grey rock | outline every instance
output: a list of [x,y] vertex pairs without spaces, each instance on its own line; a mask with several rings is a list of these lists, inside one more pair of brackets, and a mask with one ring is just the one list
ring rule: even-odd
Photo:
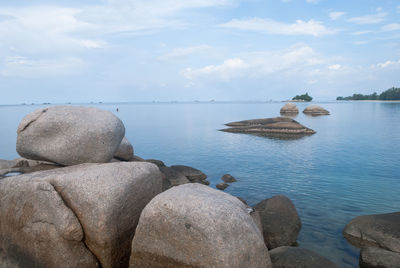
[[219,190],[223,190],[226,189],[229,185],[225,183],[220,183],[216,185],[216,188],[221,189]]
[[301,222],[296,209],[291,200],[285,196],[281,195],[278,195],[262,201],[255,206],[255,210],[259,212],[260,214],[263,230],[264,241],[269,249],[271,249],[282,246],[290,246],[295,243],[299,232],[301,228]]
[[304,111],[303,109],[303,113],[308,114],[314,116],[323,115],[327,115],[331,114],[325,109],[319,106],[315,105],[309,105]]
[[107,163],[113,158],[114,154],[118,148],[125,133],[125,129],[123,123],[114,115],[110,112],[94,108],[86,107],[62,106],[56,106],[37,110],[23,118],[17,130],[17,152],[22,156],[29,159],[48,161],[67,166],[85,163]]
[[226,174],[222,176],[221,179],[223,181],[227,183],[230,183],[238,181],[233,177],[233,176],[229,174]]
[[274,138],[286,139],[297,138],[308,135],[311,135],[316,133],[315,131],[306,127],[302,125],[296,121],[290,118],[284,117],[277,117],[275,118],[269,118],[248,120],[228,123],[229,124],[225,124],[231,128],[221,129],[220,131],[235,133],[254,134],[252,135],[264,136]]
[[285,115],[289,114],[288,115],[298,114],[299,112],[298,108],[297,108],[296,104],[292,103],[287,103],[281,108],[280,112],[281,114]]
[[253,220],[257,226],[262,236],[263,234],[263,230],[262,226],[261,217],[259,212],[254,210],[254,211],[250,213],[251,216]]
[[121,142],[117,150],[114,155],[115,158],[125,161],[131,161],[133,158],[134,154],[134,150],[132,144],[128,141],[126,137],[124,137]]
[[272,263],[274,268],[334,268],[338,268],[338,266],[328,259],[312,251],[298,247],[294,247],[282,246],[269,251]]
[[[22,224],[28,221],[34,223],[38,221],[49,222],[59,231],[61,237],[68,242],[77,240],[86,251],[90,250],[100,263],[102,267],[127,267],[129,260],[130,246],[141,211],[150,200],[161,191],[161,183],[162,175],[156,166],[150,163],[128,162],[100,164],[85,164],[18,176],[11,179],[7,178],[0,181],[0,191],[1,209],[7,209],[13,201],[8,198],[17,193],[24,205],[29,202],[37,206],[34,214],[24,216]],[[49,236],[48,231],[42,231],[38,234],[34,234],[26,238],[21,236],[16,230],[9,231],[12,225],[22,221],[16,212],[18,208],[13,208],[7,212],[1,212],[0,217],[11,218],[6,222],[0,221],[0,236],[7,236],[10,244],[1,246],[10,248],[11,244],[22,248],[22,252],[29,252],[33,250],[29,245],[41,242],[43,236]],[[51,202],[44,203],[36,199],[38,194],[33,191],[31,199],[26,199],[24,195],[15,191],[13,187],[16,182],[23,183],[30,189],[36,184],[45,186],[54,192],[54,198],[58,198],[59,207],[53,208]],[[49,242],[38,249],[29,256],[41,256],[49,246],[54,250],[50,257],[58,262],[50,267],[65,267],[65,262],[69,263],[68,258],[79,260],[80,256],[71,251],[64,263],[58,264],[59,254],[65,254],[60,248],[61,246],[54,245]],[[66,222],[64,214],[58,215],[56,210],[62,211],[61,206],[70,211],[73,219]],[[63,245],[59,239],[54,241]],[[3,206],[3,199],[7,200]],[[74,265],[70,267],[79,267],[79,265]],[[74,220],[75,224],[69,223]]]
[[143,210],[132,244],[132,253],[130,261],[130,267],[215,267],[224,268],[255,267],[259,268],[271,267],[269,256],[262,237],[250,215],[246,211],[246,206],[235,197],[200,184],[195,183],[181,185],[170,189],[155,197]]
[[237,197],[240,201],[246,205],[247,205],[247,204],[246,200],[241,197]]
[[144,162],[147,161],[142,158],[136,155],[134,155],[131,161],[132,162]]
[[206,180],[207,177],[208,176],[199,170],[188,166],[180,165],[173,165],[175,166],[171,166],[171,168],[181,173],[187,177],[191,182],[198,182]]
[[352,244],[357,247],[378,247],[400,253],[400,212],[394,212],[394,213],[359,216],[349,222],[343,232],[344,237]]
[[400,268],[400,253],[390,251],[375,247],[369,247],[365,248],[362,248],[360,254],[360,260],[359,264],[361,268]]
[[163,167],[159,167],[160,171],[166,176],[166,179],[169,183],[169,188],[173,186],[176,186],[188,183],[190,183],[190,182],[186,176],[179,172],[174,169],[164,166]]
[[152,163],[156,165],[160,168],[161,167],[165,167],[165,165],[163,161],[154,159],[148,159],[144,161]]

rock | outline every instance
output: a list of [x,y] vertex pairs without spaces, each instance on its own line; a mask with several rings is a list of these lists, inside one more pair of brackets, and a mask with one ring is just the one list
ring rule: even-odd
[[63,167],[61,166],[50,162],[40,161],[30,160],[22,158],[18,158],[14,160],[3,160],[4,165],[2,166],[9,166],[9,168],[5,168],[1,169],[0,167],[0,178],[7,175],[8,176],[12,175],[13,176],[17,175],[30,173],[40,171],[53,169]]
[[254,211],[250,213],[251,216],[253,220],[257,226],[259,230],[261,235],[263,235],[263,230],[262,226],[261,217],[259,212],[254,210]]
[[344,237],[352,244],[357,247],[378,247],[400,253],[400,212],[394,212],[396,213],[381,214],[369,215],[357,217],[349,222],[343,232]]
[[53,162],[64,166],[86,163],[108,163],[113,157],[118,148],[125,133],[125,129],[123,123],[114,115],[110,112],[95,108],[70,106],[56,106],[37,110],[30,114],[24,117],[19,126],[17,132],[17,152],[23,157],[34,160],[41,160]]
[[231,268],[248,267],[271,267],[269,256],[262,237],[250,215],[246,212],[246,206],[236,198],[230,195],[203,185],[195,183],[181,185],[170,189],[155,197],[143,210],[132,244],[132,252],[129,267],[227,267]]
[[241,197],[237,197],[240,201],[246,205],[247,205],[247,204],[246,200]]
[[163,167],[159,167],[160,171],[166,176],[166,178],[169,182],[170,187],[167,188],[169,188],[173,186],[176,186],[188,183],[190,183],[190,182],[186,176],[185,176],[181,173],[171,168],[165,166]]
[[304,111],[303,109],[303,113],[315,116],[322,115],[329,115],[329,111],[319,106],[315,105],[309,105]]
[[223,190],[226,189],[229,185],[225,183],[220,183],[216,185],[216,188],[221,189],[219,190]]
[[338,268],[335,264],[326,258],[312,251],[297,247],[293,247],[284,246],[273,249],[269,252],[271,259],[272,264],[274,268],[300,268],[302,267],[306,268],[310,267],[315,268]]
[[[142,210],[149,201],[156,195],[161,192],[161,173],[155,165],[148,163],[126,162],[102,164],[86,164],[6,178],[0,181],[0,235],[3,239],[0,248],[5,248],[10,252],[17,252],[16,256],[23,255],[31,256],[37,262],[45,261],[51,263],[50,267],[65,267],[65,263],[71,263],[71,267],[89,267],[99,261],[102,267],[127,267],[129,259],[131,242]],[[80,266],[79,260],[88,260],[89,266]],[[21,228],[26,228],[26,233],[20,234]]]
[[400,267],[400,253],[390,251],[375,247],[368,247],[366,248],[362,248],[360,254],[360,260],[359,264],[361,268],[396,268]]
[[206,180],[207,176],[202,172],[199,170],[188,166],[180,165],[173,165],[175,166],[171,166],[171,168],[181,173],[187,177],[191,182],[200,182]]
[[114,157],[120,160],[127,161],[131,161],[133,158],[134,154],[134,150],[132,144],[124,137],[121,142],[117,150],[114,155]]
[[227,183],[230,183],[238,181],[233,177],[233,176],[229,174],[226,174],[222,176],[221,180]]
[[311,135],[316,133],[315,131],[304,126],[300,124],[296,121],[290,118],[284,117],[277,117],[275,118],[270,118],[249,120],[234,122],[225,124],[231,128],[219,130],[225,132],[238,133],[251,134],[275,138],[280,138],[284,139],[289,138],[296,138],[301,137],[307,135]]
[[160,168],[161,167],[165,167],[165,165],[163,161],[154,159],[148,159],[144,161],[152,163],[156,165]]
[[269,249],[276,248],[282,246],[290,246],[295,243],[299,232],[301,228],[301,222],[296,209],[290,199],[282,195],[278,195],[262,201],[255,206],[255,210],[259,212],[260,214],[263,230],[264,241]]
[[291,103],[287,103],[280,109],[280,113],[286,115],[294,115],[299,113],[299,111],[296,105],[297,104]]
[[147,161],[142,158],[138,156],[134,155],[131,161],[132,162],[144,162]]

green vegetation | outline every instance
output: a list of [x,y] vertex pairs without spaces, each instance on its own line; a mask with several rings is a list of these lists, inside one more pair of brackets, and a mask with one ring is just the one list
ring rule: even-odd
[[302,101],[306,101],[308,102],[312,100],[313,98],[306,93],[306,94],[301,95],[297,95],[293,98],[291,99],[293,100]]
[[397,88],[393,87],[393,88],[387,90],[378,95],[375,91],[373,94],[368,95],[358,94],[353,94],[352,96],[344,97],[340,96],[335,100],[400,100],[400,88]]

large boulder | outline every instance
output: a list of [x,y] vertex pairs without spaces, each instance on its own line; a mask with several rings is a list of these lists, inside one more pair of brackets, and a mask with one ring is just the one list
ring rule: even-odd
[[181,185],[170,189],[155,197],[146,207],[143,211],[132,244],[132,253],[129,267],[227,267],[231,268],[248,267],[271,267],[269,256],[262,237],[253,220],[246,210],[246,206],[235,197],[200,184],[195,183]]
[[126,161],[130,161],[133,159],[134,155],[134,150],[132,144],[128,141],[126,137],[124,137],[121,142],[116,152],[115,151],[114,157],[120,160]]
[[312,251],[303,248],[295,247],[282,246],[274,249],[269,252],[273,266],[275,268],[306,268],[310,267],[315,268],[335,268],[339,267],[328,259]]
[[287,103],[280,109],[280,113],[283,115],[294,115],[299,113],[299,111],[296,105],[297,104],[291,103]]
[[313,116],[324,115],[329,115],[329,111],[317,105],[311,105],[307,107],[303,110],[303,113],[308,114]]
[[360,254],[360,259],[359,264],[361,268],[396,268],[400,267],[400,253],[390,251],[375,247],[368,247],[366,248],[362,248]]
[[155,165],[143,162],[122,162],[105,164],[86,164],[6,178],[0,181],[0,248],[9,253],[10,258],[32,259],[39,264],[49,267],[94,267],[98,261],[102,267],[127,267],[129,259],[131,242],[142,210],[151,199],[161,191],[161,174]]
[[95,108],[85,107],[63,106],[52,107],[39,109],[24,117],[19,126],[17,132],[17,152],[22,156],[29,159],[54,162],[65,166],[86,163],[106,163],[111,160],[120,145],[125,133],[123,122],[110,112]]
[[343,232],[344,237],[353,245],[360,248],[369,246],[378,247],[388,250],[400,253],[400,212],[394,212],[396,213],[381,214],[369,215],[356,217],[348,223]]
[[256,211],[260,214],[262,224],[264,240],[268,248],[271,249],[282,246],[290,246],[295,243],[299,232],[301,228],[301,222],[296,209],[294,205],[290,199],[283,195],[279,195],[268,199],[263,200],[254,207]]
[[232,122],[225,125],[231,128],[221,129],[220,131],[235,133],[251,134],[260,136],[264,136],[268,137],[286,139],[293,139],[309,135],[315,134],[315,131],[304,126],[292,119],[287,117],[277,117],[275,118],[269,118],[248,120]]

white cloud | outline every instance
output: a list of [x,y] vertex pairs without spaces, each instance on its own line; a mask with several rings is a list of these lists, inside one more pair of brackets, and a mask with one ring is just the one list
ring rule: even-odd
[[331,12],[330,11],[329,16],[331,20],[336,20],[343,16],[345,13],[346,12]]
[[234,79],[243,77],[252,78],[263,77],[267,75],[272,75],[277,73],[284,74],[290,74],[304,72],[310,67],[323,64],[327,61],[315,52],[311,47],[303,44],[298,44],[288,49],[280,51],[266,51],[247,53],[234,58],[228,59],[218,65],[210,65],[199,68],[187,68],[181,72],[187,79],[191,80],[200,79],[205,77],[216,80],[223,81],[230,81]]
[[195,46],[183,48],[178,48],[174,49],[170,52],[157,58],[160,61],[172,61],[181,59],[186,57],[192,54],[206,51],[207,50],[211,49],[211,46],[205,45],[198,45],[200,46]]
[[307,3],[310,3],[315,4],[319,2],[319,0],[306,0]]
[[336,31],[331,29],[326,28],[321,22],[312,20],[307,21],[298,20],[292,24],[288,24],[276,21],[271,19],[255,18],[248,19],[234,19],[226,23],[219,25],[220,27],[237,29],[242,30],[256,31],[265,33],[269,34],[288,35],[308,35],[319,36],[336,33]]
[[374,32],[370,30],[365,30],[363,31],[358,31],[351,34],[356,35],[362,35],[372,33]]
[[396,61],[391,61],[389,60],[383,63],[379,63],[372,67],[377,67],[382,69],[390,67],[400,67],[400,60]]
[[385,20],[384,19],[388,14],[384,12],[380,12],[382,13],[372,14],[374,15],[368,15],[350,18],[348,21],[351,22],[361,25],[372,24],[376,24],[381,22]]
[[353,44],[358,45],[363,45],[368,43],[368,41],[356,41],[354,42],[353,43]]
[[400,30],[400,23],[391,23],[393,24],[388,24],[383,26],[382,29],[382,31],[395,31]]
[[332,64],[334,65],[330,65],[329,64],[328,69],[333,70],[337,70],[341,69],[342,66],[339,64]]

